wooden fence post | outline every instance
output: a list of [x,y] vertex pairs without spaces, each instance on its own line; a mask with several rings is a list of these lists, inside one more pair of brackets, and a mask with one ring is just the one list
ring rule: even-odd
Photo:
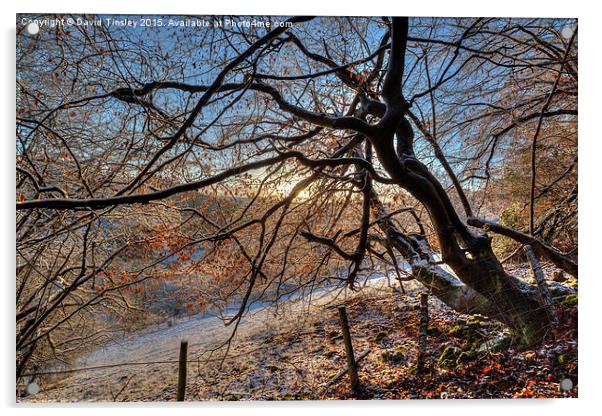
[[524,251],[527,256],[530,266],[532,272],[537,284],[543,304],[549,319],[553,323],[558,323],[558,318],[549,289],[539,262],[531,246],[525,244]]
[[355,359],[351,339],[349,326],[345,306],[341,305],[338,308],[340,323],[343,335],[348,365],[348,371],[350,378],[352,394],[357,395],[360,391],[360,383],[357,368],[357,363]]
[[178,377],[177,396],[176,401],[184,401],[185,395],[186,384],[187,368],[187,357],[188,343],[186,340],[182,340],[180,346],[179,360]]
[[421,315],[420,320],[418,350],[417,371],[420,372],[424,371],[425,367],[424,357],[426,349],[426,340],[427,336],[429,319],[428,312],[428,293],[421,293],[420,298],[420,307]]

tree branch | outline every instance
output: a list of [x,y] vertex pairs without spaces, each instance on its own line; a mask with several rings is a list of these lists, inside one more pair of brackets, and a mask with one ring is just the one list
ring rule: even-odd
[[544,243],[538,239],[529,235],[505,226],[481,218],[471,217],[467,221],[469,225],[499,234],[505,236],[525,245],[530,245],[539,256],[546,258],[560,268],[577,277],[578,273],[578,264],[558,250]]

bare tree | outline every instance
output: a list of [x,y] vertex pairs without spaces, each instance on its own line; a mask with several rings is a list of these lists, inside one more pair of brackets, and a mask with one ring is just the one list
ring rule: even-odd
[[[294,17],[269,27],[222,24],[199,30],[163,29],[140,31],[114,27],[58,27],[35,38],[18,33],[17,170],[17,349],[19,373],[43,340],[83,319],[120,308],[132,314],[148,289],[168,271],[180,279],[194,275],[198,295],[183,301],[221,306],[234,296],[241,301],[239,311],[226,322],[236,325],[253,301],[278,299],[334,281],[353,287],[358,277],[393,268],[399,279],[417,279],[449,306],[461,312],[483,313],[508,325],[524,347],[542,341],[550,324],[536,289],[508,274],[493,251],[491,237],[474,227],[487,225],[480,216],[496,215],[492,194],[507,182],[508,168],[529,168],[530,197],[520,199],[531,214],[531,231],[504,234],[562,260],[554,263],[576,275],[575,259],[552,246],[576,217],[576,135],[577,95],[576,25],[570,40],[560,36],[560,29],[573,21],[537,19],[330,18]],[[550,161],[549,150],[541,144],[562,150],[562,164],[542,184],[536,177]],[[531,161],[511,164],[504,161],[519,145],[531,150]],[[271,18],[244,18],[261,22]]]

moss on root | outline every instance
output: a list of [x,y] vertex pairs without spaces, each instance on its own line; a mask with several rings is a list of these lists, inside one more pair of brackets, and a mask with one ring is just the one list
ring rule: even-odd
[[577,306],[578,302],[578,294],[568,294],[561,303],[564,306],[568,307],[572,307]]
[[461,354],[461,350],[453,346],[447,346],[442,353],[439,358],[437,362],[437,366],[441,368],[449,367],[455,365],[456,361]]

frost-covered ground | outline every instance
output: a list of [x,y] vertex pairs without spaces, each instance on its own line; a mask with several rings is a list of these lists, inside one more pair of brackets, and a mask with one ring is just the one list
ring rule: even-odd
[[[458,397],[558,397],[558,378],[568,374],[576,375],[576,333],[573,329],[572,312],[567,315],[569,325],[559,329],[559,341],[535,351],[518,353],[511,350],[504,356],[486,354],[457,368],[432,368],[430,375],[418,377],[413,373],[416,360],[419,315],[418,294],[422,287],[414,282],[405,282],[406,295],[395,292],[383,276],[374,276],[365,282],[365,289],[355,293],[345,289],[320,289],[309,295],[292,297],[273,308],[259,302],[245,315],[229,348],[219,348],[232,334],[232,326],[226,327],[218,316],[197,315],[134,333],[80,358],[73,367],[90,369],[48,377],[40,381],[41,393],[20,400],[26,402],[132,401],[174,401],[177,381],[177,363],[180,340],[185,339],[189,342],[186,400],[261,400],[347,398],[348,391],[345,379],[325,391],[322,386],[346,365],[335,305],[345,302],[347,306],[356,356],[370,349],[370,354],[362,361],[360,374],[368,398],[383,399],[387,398]],[[450,346],[461,348],[466,336],[453,333],[454,329],[463,328],[470,317],[457,315],[434,297],[429,300],[430,327],[427,360],[434,366],[443,351]],[[477,324],[476,331],[470,335],[481,342],[499,334],[501,325],[485,321]],[[529,279],[528,267],[518,265],[511,273]],[[549,278],[555,269],[546,267],[544,271]]]
[[[189,354],[194,357],[196,353],[205,353],[224,344],[232,334],[234,325],[226,326],[221,316],[216,313],[206,313],[183,318],[132,334],[120,340],[112,342],[78,360],[75,367],[101,366],[110,363],[155,361],[178,357],[180,340],[187,340]],[[299,316],[309,308],[315,310],[342,301],[355,294],[346,288],[314,290],[310,295],[293,297],[274,306],[266,302],[256,302],[244,316],[236,331],[238,338],[252,335],[259,330],[274,330],[277,326],[274,321],[280,316],[287,317],[294,315]],[[367,280],[366,285],[373,289],[391,291],[384,276],[375,276]],[[232,307],[227,310],[226,318],[234,314],[237,308]]]
[[[301,331],[317,312],[340,303],[358,294],[344,288],[317,289],[305,296],[295,296],[274,306],[266,303],[256,302],[240,322],[228,353],[226,343],[232,334],[233,325],[225,326],[223,318],[217,314],[199,314],[142,330],[107,344],[97,350],[78,359],[72,367],[76,369],[90,369],[53,375],[40,381],[41,393],[21,400],[28,401],[103,401],[122,400],[127,397],[131,400],[161,400],[162,393],[175,391],[178,355],[181,340],[188,340],[188,361],[201,360],[189,364],[190,369],[209,364],[218,365],[226,356],[226,363],[235,358],[258,342],[277,334],[292,331]],[[361,284],[375,291],[390,294],[393,290],[383,275],[375,275]],[[404,286],[409,290],[415,290],[419,285],[405,282]]]

